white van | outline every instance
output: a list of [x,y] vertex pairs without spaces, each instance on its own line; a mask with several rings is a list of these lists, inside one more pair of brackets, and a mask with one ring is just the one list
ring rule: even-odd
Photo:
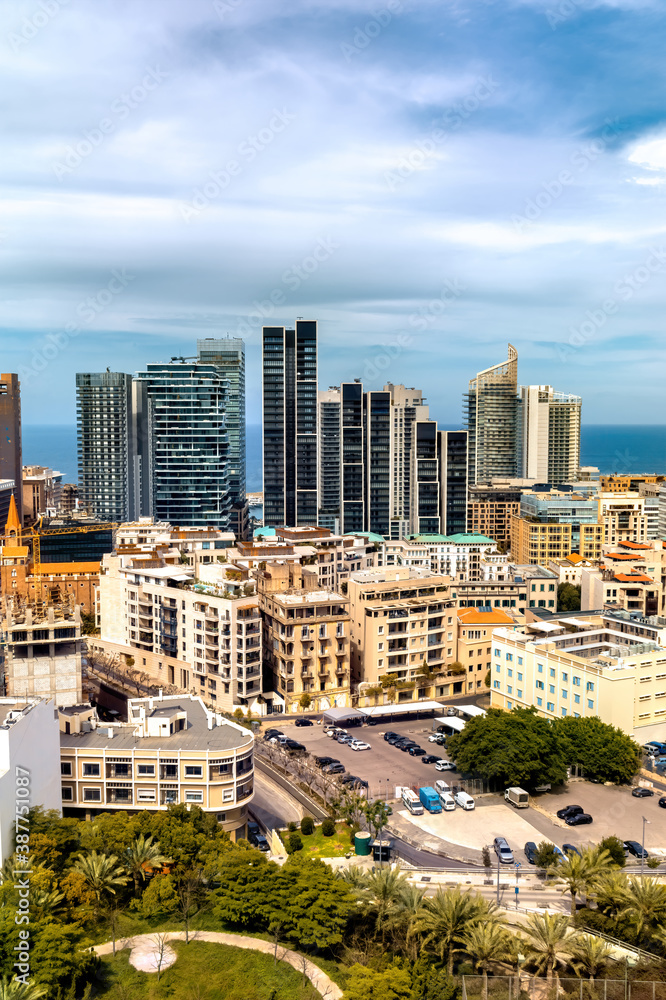
[[415,792],[408,788],[404,788],[402,794],[402,801],[405,806],[412,814],[419,815],[424,814],[424,809],[419,797]]
[[438,794],[446,793],[451,791],[450,785],[446,782],[440,779],[434,782],[434,787]]
[[458,791],[455,796],[455,803],[465,810],[473,810],[475,807],[474,799],[467,793],[463,791]]
[[445,811],[451,811],[455,810],[456,804],[453,795],[449,792],[440,792],[439,795],[440,801],[442,805],[442,809]]

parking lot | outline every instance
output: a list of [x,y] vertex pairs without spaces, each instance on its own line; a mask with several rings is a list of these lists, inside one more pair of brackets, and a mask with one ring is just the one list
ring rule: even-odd
[[[434,815],[414,816],[394,803],[394,826],[428,850],[446,849],[442,839],[462,854],[480,859],[481,848],[500,835],[506,837],[518,862],[526,864],[523,848],[526,841],[549,840],[561,847],[565,842],[582,848],[614,833],[623,840],[642,840],[642,817],[646,816],[645,845],[648,852],[666,850],[666,838],[663,833],[666,811],[657,805],[662,793],[658,788],[651,798],[633,798],[629,787],[607,787],[574,778],[566,788],[540,795],[531,801],[536,805],[519,811],[493,794],[478,795],[478,788],[464,782],[456,772],[437,772],[435,766],[385,743],[384,733],[389,730],[414,739],[427,752],[446,757],[445,749],[427,741],[433,727],[430,720],[407,720],[372,726],[345,726],[349,734],[370,744],[371,750],[357,751],[326,736],[319,725],[297,728],[293,722],[280,723],[279,718],[272,721],[276,728],[305,745],[309,754],[337,758],[347,771],[369,781],[369,798],[395,799],[395,789],[403,785],[416,786],[433,785],[438,778],[452,786],[461,785],[476,797],[476,809],[467,813],[462,810]],[[557,809],[572,803],[578,804],[595,819],[590,826],[569,827],[555,816]]]

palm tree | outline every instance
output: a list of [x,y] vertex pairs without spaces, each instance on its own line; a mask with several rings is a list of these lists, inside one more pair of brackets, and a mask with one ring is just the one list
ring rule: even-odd
[[609,962],[612,950],[603,939],[593,935],[581,934],[576,936],[571,945],[572,965],[578,976],[582,971],[587,974],[591,982],[604,971]]
[[404,935],[406,948],[409,944],[409,939],[412,938],[411,945],[412,960],[416,961],[418,957],[418,944],[415,936],[411,935],[411,929],[413,922],[420,910],[425,896],[425,889],[419,887],[410,881],[404,885],[399,904],[399,911],[396,915],[396,921]]
[[663,923],[666,916],[666,887],[660,882],[653,878],[642,878],[630,877],[627,881],[627,895],[624,907],[624,912],[629,918],[636,929],[638,939],[651,930],[653,924]]
[[38,1000],[46,995],[48,988],[32,984],[25,984],[12,978],[10,979],[3,977],[0,981],[0,1000]]
[[107,856],[94,851],[87,855],[79,854],[72,868],[83,876],[95,895],[97,903],[95,914],[97,916],[101,905],[102,897],[107,892],[115,895],[116,887],[127,885],[129,878],[124,874],[125,869],[119,865],[117,856]]
[[134,887],[135,897],[139,892],[139,877],[144,882],[147,876],[147,869],[155,869],[172,861],[161,853],[159,842],[153,842],[153,834],[146,837],[142,834],[127,847],[125,853],[125,863],[134,880]]
[[457,940],[463,945],[465,951],[472,959],[475,968],[481,969],[483,977],[483,1000],[488,1000],[488,968],[491,964],[511,959],[513,954],[511,936],[503,925],[497,919],[489,922],[477,923],[468,928],[464,934],[459,936]]
[[368,910],[376,913],[375,926],[376,934],[381,928],[382,944],[384,944],[386,929],[395,924],[399,914],[404,891],[407,884],[407,876],[398,869],[385,868],[374,872],[369,875],[366,888],[362,892],[362,897]]
[[367,888],[369,875],[366,870],[356,865],[353,865],[343,870],[339,869],[337,873],[338,877],[347,884],[352,891],[359,892]]
[[627,876],[619,870],[612,869],[605,872],[595,880],[591,888],[591,893],[598,907],[604,914],[612,919],[616,919],[623,912],[629,898]]
[[435,896],[425,898],[421,908],[412,922],[411,934],[423,934],[423,948],[432,948],[442,960],[447,956],[447,967],[450,976],[453,970],[453,958],[459,937],[474,924],[483,919],[496,920],[494,903],[487,903],[480,895],[461,891],[460,885],[452,889],[438,890]]
[[525,928],[528,938],[526,942],[528,952],[527,957],[528,961],[536,967],[539,974],[545,970],[549,991],[552,984],[554,971],[557,977],[558,966],[565,966],[570,952],[570,945],[566,940],[569,927],[569,918],[563,914],[538,913],[529,915]]
[[587,892],[593,885],[596,879],[613,863],[609,852],[605,850],[601,852],[595,848],[584,850],[581,855],[575,854],[570,854],[565,861],[549,870],[549,875],[558,878],[566,884],[561,891],[570,893],[571,899],[571,915],[576,913],[576,896],[583,892]]

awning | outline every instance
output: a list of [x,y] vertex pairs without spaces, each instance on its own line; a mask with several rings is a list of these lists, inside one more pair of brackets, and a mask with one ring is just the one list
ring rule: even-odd
[[456,711],[470,717],[486,716],[486,710],[474,705],[455,705],[450,706],[456,709]]
[[439,711],[443,708],[439,702],[433,701],[421,701],[419,702],[410,702],[379,706],[363,709],[363,714],[369,717],[404,714],[411,714],[420,712]]
[[359,723],[364,717],[365,713],[353,708],[344,708],[334,707],[323,712],[323,720],[327,722],[337,723],[352,719],[358,719]]
[[452,729],[460,733],[465,727],[465,721],[459,718],[451,716],[444,717],[437,717],[434,721]]

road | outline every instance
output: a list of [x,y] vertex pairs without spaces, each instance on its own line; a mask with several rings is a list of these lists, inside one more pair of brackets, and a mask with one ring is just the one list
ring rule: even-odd
[[260,824],[267,829],[284,829],[290,821],[298,823],[306,812],[302,805],[287,792],[255,768],[254,797],[250,806],[250,811]]

